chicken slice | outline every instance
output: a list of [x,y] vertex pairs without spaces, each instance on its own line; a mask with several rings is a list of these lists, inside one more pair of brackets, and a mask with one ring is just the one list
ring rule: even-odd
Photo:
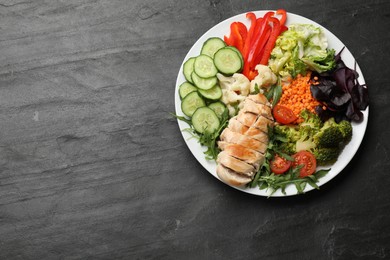
[[266,133],[268,133],[268,126],[272,126],[273,123],[274,122],[263,116],[262,115],[258,116],[250,112],[248,112],[240,111],[237,116],[237,120],[244,125],[248,127],[254,127]]
[[236,172],[227,168],[221,164],[218,164],[217,167],[216,171],[221,180],[228,184],[232,185],[233,186],[242,186],[250,182],[252,178],[245,175],[239,174]]
[[240,110],[237,116],[237,120],[244,125],[248,127],[252,126],[256,121],[258,116],[256,114],[249,112],[245,112],[247,111]]
[[255,102],[256,103],[260,104],[269,105],[269,102],[266,97],[262,94],[253,94],[255,95],[250,95],[246,98],[249,99]]
[[243,101],[243,106],[241,110],[244,112],[250,112],[257,115],[261,115],[271,120],[273,120],[272,113],[270,106],[264,104],[260,104],[256,103],[250,99],[245,99],[244,103]]
[[248,131],[249,127],[241,123],[237,120],[237,116],[230,118],[227,128],[228,127],[231,131],[236,132],[241,134],[245,134]]
[[232,131],[235,132],[245,135],[249,136],[264,143],[268,143],[268,136],[267,132],[266,132],[254,127],[249,127],[243,124],[239,121],[237,116],[229,120],[228,128]]
[[238,173],[251,177],[253,176],[255,172],[255,168],[251,165],[230,155],[227,152],[223,151],[218,154],[217,161],[220,164],[224,165],[225,167],[237,172]]
[[225,141],[231,143],[239,144],[247,148],[257,151],[264,154],[267,148],[267,144],[259,141],[246,135],[231,131],[229,128],[225,128],[221,134],[220,137],[221,141]]
[[264,155],[254,150],[250,149],[238,144],[230,143],[222,141],[218,143],[219,148],[230,155],[243,161],[254,166],[257,171],[259,167],[259,166],[263,163],[265,158]]
[[259,116],[255,122],[254,122],[252,126],[264,132],[264,133],[268,133],[268,126],[272,126],[273,125],[273,121],[272,121],[267,118],[263,116]]

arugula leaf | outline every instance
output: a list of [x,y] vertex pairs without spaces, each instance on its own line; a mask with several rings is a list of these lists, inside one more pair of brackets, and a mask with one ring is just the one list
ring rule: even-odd
[[191,120],[183,116],[179,116],[173,113],[170,113],[172,116],[186,123],[192,127],[192,123]]
[[270,87],[266,93],[264,94],[268,100],[269,101],[273,100],[272,101],[272,106],[274,107],[279,101],[281,97],[282,93],[282,88],[280,84],[278,84]]
[[295,167],[288,170],[285,174],[277,175],[272,172],[270,168],[270,163],[276,153],[288,160],[294,160],[290,155],[283,153],[278,150],[274,144],[275,141],[280,139],[280,136],[271,128],[269,131],[269,143],[267,147],[267,151],[265,155],[265,160],[254,177],[252,181],[247,185],[252,188],[257,186],[262,190],[266,189],[270,190],[270,196],[274,194],[277,190],[281,190],[282,194],[286,194],[286,189],[288,185],[294,185],[297,190],[297,194],[303,194],[306,187],[308,184],[314,188],[319,189],[318,185],[316,183],[324,176],[328,173],[330,169],[319,170],[314,174],[303,178],[299,177],[300,170],[302,166]]

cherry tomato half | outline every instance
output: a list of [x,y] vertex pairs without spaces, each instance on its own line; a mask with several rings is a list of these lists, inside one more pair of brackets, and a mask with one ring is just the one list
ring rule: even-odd
[[282,124],[289,124],[297,120],[297,117],[291,109],[282,105],[276,105],[273,109],[273,115],[276,121]]
[[313,154],[307,151],[300,151],[293,155],[292,156],[295,160],[291,166],[296,167],[300,165],[304,165],[303,166],[300,170],[300,177],[305,177],[311,175],[315,172],[316,168],[316,160]]
[[286,172],[290,167],[292,163],[292,162],[276,154],[270,164],[271,171],[276,174],[282,174]]

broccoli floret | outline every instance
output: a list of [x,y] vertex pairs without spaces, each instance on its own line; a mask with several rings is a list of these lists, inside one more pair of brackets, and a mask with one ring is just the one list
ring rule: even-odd
[[301,124],[301,126],[309,126],[312,128],[316,129],[320,129],[323,125],[323,123],[319,116],[317,114],[313,113],[306,109],[301,111],[300,116],[303,120],[303,121]]
[[351,140],[352,136],[352,124],[348,121],[344,120],[339,123],[335,122],[334,118],[330,118],[325,122],[323,126],[320,130],[314,137],[315,141],[319,147],[338,147],[342,148],[345,145]]
[[296,151],[306,150],[308,151],[316,147],[316,145],[313,141],[313,136],[315,132],[315,131],[313,128],[308,125],[301,125],[299,129],[300,138],[296,141]]
[[312,152],[316,158],[318,165],[326,165],[333,164],[337,159],[344,147],[352,138],[352,124],[348,121],[343,121],[336,123],[333,117],[323,123],[319,117],[315,114],[305,110],[300,114],[304,121],[300,124],[296,126],[286,125],[276,125],[274,128],[274,132],[281,137],[276,145],[277,149],[291,155],[299,151],[304,150]]
[[288,125],[276,125],[274,128],[275,133],[283,136],[289,140],[289,141],[294,142],[298,140],[300,136],[299,129],[296,127]]
[[343,140],[345,144],[349,142],[352,138],[352,126],[351,122],[350,122],[346,120],[342,120],[342,121],[338,123],[339,128],[342,133],[343,136]]
[[323,166],[332,164],[336,162],[339,155],[341,151],[338,147],[322,148],[318,148],[318,147],[314,149],[313,148],[312,152],[316,159],[319,166]]
[[313,138],[318,147],[339,147],[343,142],[343,137],[342,133],[337,126],[330,126],[326,128],[321,128],[321,130],[316,134],[315,134]]
[[290,155],[295,153],[296,151],[295,145],[300,136],[300,134],[297,127],[284,125],[276,125],[274,128],[274,134],[278,135],[278,136],[283,138],[284,140],[279,139],[276,143],[277,149],[285,153],[290,154]]
[[278,150],[287,154],[291,155],[296,153],[296,147],[295,143],[287,142],[281,142],[278,146]]

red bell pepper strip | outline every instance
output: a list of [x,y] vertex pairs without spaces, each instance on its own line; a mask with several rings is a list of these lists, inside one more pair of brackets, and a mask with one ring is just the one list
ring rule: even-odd
[[229,46],[233,46],[233,41],[231,35],[230,37],[224,36],[224,42]]
[[241,53],[247,36],[247,29],[245,25],[243,23],[239,22],[233,22],[230,26],[230,35],[229,37],[225,35],[224,38],[225,43],[229,46],[233,46],[237,48]]
[[243,53],[242,53],[244,60],[244,64],[247,60],[247,59],[250,47],[255,29],[256,25],[256,16],[254,13],[250,12],[246,14],[246,16],[249,20],[250,18],[251,23],[246,39],[244,44]]
[[273,17],[271,17],[269,18],[273,26],[272,29],[270,36],[266,45],[264,48],[264,53],[260,62],[260,64],[267,65],[270,56],[273,48],[274,48],[276,40],[280,33],[281,27],[280,22],[277,18]]
[[[231,32],[234,38],[234,42],[233,46],[235,47],[242,53],[244,47],[244,37],[247,37],[244,35],[245,36],[243,37],[242,33],[245,34],[241,27],[240,29],[240,26],[238,22],[234,22],[236,23],[232,23],[231,30]],[[245,29],[246,31],[246,28],[244,24]]]
[[286,10],[282,9],[278,9],[276,12],[276,14],[281,15],[283,16],[280,19],[280,25],[283,26],[284,26],[287,19],[287,15]]
[[242,37],[244,41],[245,42],[248,32],[247,28],[244,24],[240,22],[236,22],[237,24],[238,29],[240,34]]
[[266,39],[262,46],[259,46],[259,51],[256,52],[256,56],[253,62],[255,65],[260,64],[260,62],[264,53],[264,47],[268,40],[270,36],[271,32],[272,29],[270,25],[269,26],[268,24],[266,33],[265,38]]
[[281,27],[280,35],[282,32],[283,34],[283,32],[288,30],[288,27],[284,25]]
[[250,67],[253,67],[258,64],[253,64],[253,61],[263,47],[266,42],[268,38],[264,37],[266,36],[266,31],[269,25],[268,26],[269,17],[272,17],[274,14],[274,12],[267,12],[261,20],[259,18],[257,21],[256,30],[257,30],[254,35],[251,48],[248,55],[247,62],[250,63]]

